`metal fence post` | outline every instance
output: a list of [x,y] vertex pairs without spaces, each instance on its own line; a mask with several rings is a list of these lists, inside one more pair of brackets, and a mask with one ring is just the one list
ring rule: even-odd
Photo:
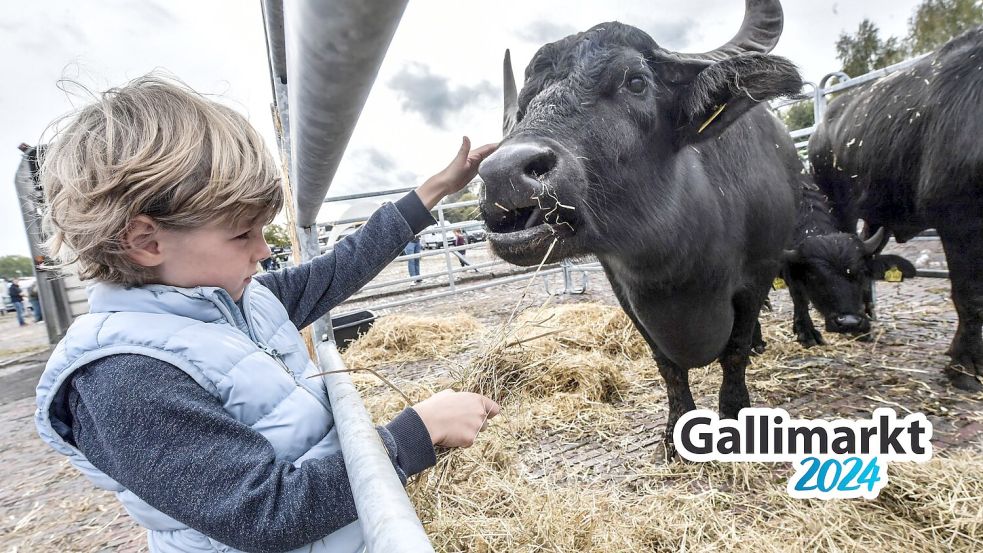
[[447,233],[446,222],[443,209],[443,199],[437,204],[439,227],[440,225],[441,230],[446,268],[447,271],[450,290],[454,291],[456,286],[451,259],[452,255],[449,249],[449,243]]
[[317,345],[319,365],[327,373],[323,376],[333,410],[346,468],[367,549],[371,553],[414,552],[433,552],[432,546],[394,470],[385,448],[348,373],[344,371],[345,367],[333,342],[323,342]]
[[[294,247],[303,262],[320,254],[317,215],[407,2],[402,0],[264,0],[263,7],[277,116],[282,120],[281,146],[288,168],[288,180],[293,187],[296,211]],[[430,552],[434,551],[351,380],[345,372],[324,376],[326,386],[366,546],[370,553]],[[323,318],[314,325],[314,356],[325,370],[344,369],[334,343],[320,341],[331,336],[330,318]]]

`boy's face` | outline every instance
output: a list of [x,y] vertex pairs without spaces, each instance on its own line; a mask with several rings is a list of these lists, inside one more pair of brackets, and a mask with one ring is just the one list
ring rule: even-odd
[[181,287],[212,286],[224,288],[236,302],[240,299],[246,286],[257,271],[257,263],[270,256],[271,252],[262,233],[263,224],[252,224],[245,225],[215,224],[192,230],[157,230],[156,239],[163,261],[156,267],[160,283]]

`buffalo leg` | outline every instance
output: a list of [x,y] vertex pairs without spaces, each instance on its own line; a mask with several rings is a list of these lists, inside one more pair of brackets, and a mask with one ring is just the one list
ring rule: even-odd
[[746,384],[745,372],[749,361],[752,341],[755,331],[759,327],[758,316],[768,289],[764,286],[763,291],[747,290],[738,293],[734,300],[735,316],[733,329],[723,352],[719,359],[723,372],[723,376],[719,396],[719,410],[722,417],[735,419],[742,408],[750,406],[749,393]]
[[648,345],[661,374],[666,383],[669,411],[663,440],[666,459],[670,460],[675,457],[675,449],[672,439],[675,424],[685,413],[696,408],[695,403],[692,397],[688,377],[688,370],[679,366],[664,355],[636,316],[630,303],[625,297],[620,285],[612,274],[607,274],[608,278],[614,293],[620,305]]
[[767,344],[763,338],[760,322],[756,320],[751,343],[751,353],[754,355],[759,355],[765,353]]
[[793,304],[793,331],[797,340],[803,347],[807,348],[818,345],[826,344],[821,334],[815,327],[809,311],[809,300],[804,290],[791,279],[787,279],[788,287]]
[[968,229],[948,229],[938,228],[945,252],[950,275],[952,294],[958,317],[957,329],[948,353],[952,360],[944,372],[955,387],[971,391],[982,391],[983,387],[977,377],[983,375],[983,307],[983,235],[980,228]]
[[696,409],[695,403],[692,397],[688,377],[688,370],[680,367],[667,358],[655,348],[653,354],[660,372],[666,383],[669,409],[664,437],[667,461],[675,456],[675,449],[672,438],[675,424],[686,412]]

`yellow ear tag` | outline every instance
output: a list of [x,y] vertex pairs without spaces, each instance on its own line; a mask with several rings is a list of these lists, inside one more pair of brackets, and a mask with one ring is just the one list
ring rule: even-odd
[[884,277],[885,281],[895,283],[903,281],[903,273],[896,266],[892,266],[891,268],[884,272]]
[[773,281],[773,286],[772,284],[773,289],[778,290],[787,288],[786,282],[780,277],[776,277]]

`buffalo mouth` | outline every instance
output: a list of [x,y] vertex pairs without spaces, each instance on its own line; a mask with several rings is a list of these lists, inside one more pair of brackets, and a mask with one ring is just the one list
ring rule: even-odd
[[[860,315],[852,315],[845,317],[828,317],[825,321],[825,329],[829,332],[859,336],[869,334],[871,327],[870,318]],[[846,319],[845,321],[837,320],[838,319]]]
[[[510,210],[495,202],[486,208],[485,221],[488,232],[488,239],[494,251],[505,260],[518,265],[530,265],[542,262],[554,241],[572,238],[576,233],[575,221],[570,214],[574,208],[557,203],[548,209],[538,203]],[[550,255],[550,263],[559,259],[559,250]]]

